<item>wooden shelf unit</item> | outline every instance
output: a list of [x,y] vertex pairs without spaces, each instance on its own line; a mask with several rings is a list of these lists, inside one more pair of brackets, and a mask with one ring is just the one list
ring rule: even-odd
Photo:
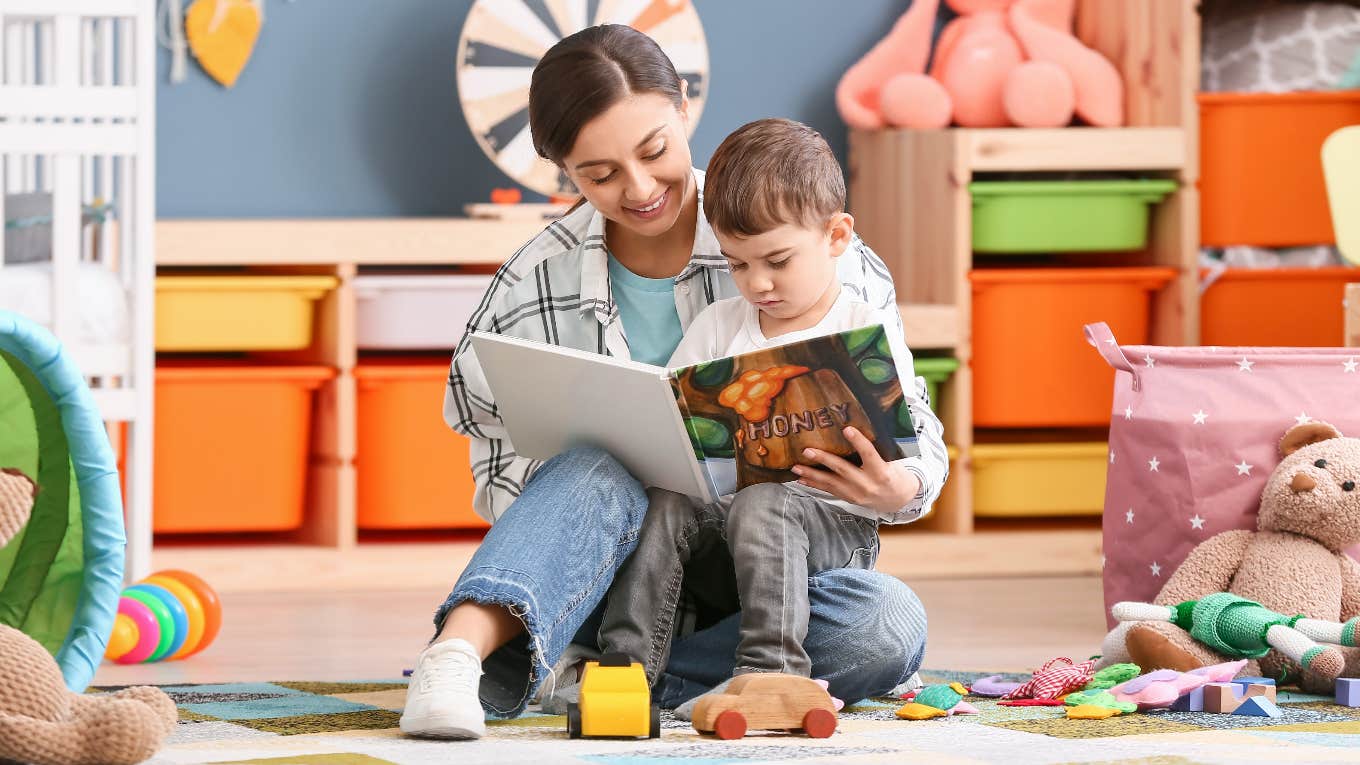
[[[305,350],[251,354],[260,360],[324,365],[337,369],[337,377],[323,386],[317,393],[304,525],[287,542],[345,550],[357,544],[355,471],[357,391],[353,372],[359,358],[356,342],[356,300],[353,283],[361,267],[494,267],[542,228],[542,221],[463,219],[339,220],[170,220],[157,223],[158,267],[212,271],[247,268],[255,272],[334,275],[340,285],[318,303],[313,344]],[[901,310],[909,333],[931,346],[952,347],[958,339],[959,316],[952,307],[901,305]]]
[[338,277],[339,285],[318,303],[313,344],[305,350],[252,355],[272,361],[326,365],[337,369],[337,377],[323,386],[316,395],[307,492],[308,505],[302,527],[288,537],[290,542],[346,550],[356,545],[356,418],[357,389],[353,372],[359,358],[356,343],[356,299],[353,282],[361,266],[494,266],[543,228],[543,222],[454,219],[341,219],[333,220],[170,220],[156,223],[158,266],[210,270],[246,268],[269,273],[329,274]]
[[[952,471],[948,496],[923,525],[946,533],[967,534],[973,530],[971,449],[973,442],[971,287],[967,276],[973,266],[971,200],[967,187],[978,173],[1006,172],[1139,171],[1144,175],[1175,179],[1180,188],[1153,210],[1149,249],[1142,263],[1177,267],[1179,278],[1154,295],[1151,342],[1168,345],[1196,344],[1198,340],[1197,254],[1198,250],[1198,113],[1194,98],[1199,78],[1199,20],[1193,0],[1078,0],[1076,29],[1081,39],[1110,59],[1125,77],[1127,128],[977,129],[850,131],[850,208],[862,237],[882,256],[893,272],[899,301],[953,311],[958,336],[950,348],[961,364],[942,392],[946,440],[961,451]],[[913,349],[941,348],[932,338],[922,342],[908,326],[907,339]]]

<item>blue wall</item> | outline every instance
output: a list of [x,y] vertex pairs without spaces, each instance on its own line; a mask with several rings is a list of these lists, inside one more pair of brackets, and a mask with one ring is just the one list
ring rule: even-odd
[[[165,83],[169,54],[162,51],[158,107],[158,215],[163,218],[220,217],[436,216],[460,214],[464,203],[486,201],[492,187],[514,185],[480,151],[459,112],[454,67],[458,37],[471,0],[273,0],[253,57],[233,90],[222,89],[190,60],[188,80],[175,86]],[[833,107],[834,86],[843,71],[877,41],[909,4],[906,0],[695,0],[709,44],[711,91],[692,143],[695,164],[703,166],[723,136],[744,122],[767,116],[784,116],[807,122],[821,131],[844,158],[846,132]]]

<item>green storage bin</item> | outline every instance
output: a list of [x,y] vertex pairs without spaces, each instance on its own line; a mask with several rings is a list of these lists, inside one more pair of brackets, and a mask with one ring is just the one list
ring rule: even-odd
[[1178,187],[1175,181],[1148,179],[1118,181],[978,181],[970,184],[973,213],[973,248],[975,252],[1005,254],[1139,250],[1147,245],[1149,205],[1157,203]]
[[939,412],[939,387],[959,366],[958,360],[951,357],[914,357],[914,364],[915,374],[924,378],[926,382],[932,410]]

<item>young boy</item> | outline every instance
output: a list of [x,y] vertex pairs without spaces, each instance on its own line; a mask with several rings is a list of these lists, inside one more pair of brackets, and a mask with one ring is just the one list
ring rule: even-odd
[[904,343],[896,306],[870,307],[842,288],[837,272],[838,256],[857,243],[851,216],[844,211],[845,189],[840,166],[820,134],[795,121],[768,119],[747,124],[726,138],[713,155],[705,179],[703,210],[722,248],[741,297],[715,302],[695,318],[668,364],[673,368],[879,323],[886,326],[923,455],[885,463],[865,437],[849,427],[845,434],[863,458],[859,467],[831,454],[809,449],[802,457],[824,469],[795,466],[799,482],[752,485],[712,506],[700,506],[688,497],[654,488],[636,552],[622,565],[608,596],[599,638],[602,651],[623,653],[644,664],[650,682],[666,667],[685,565],[707,559],[714,550],[730,554],[742,618],[734,673],[777,672],[811,676],[811,664],[803,646],[809,619],[808,577],[831,568],[873,568],[879,547],[878,524],[912,522],[924,514],[944,483],[949,468],[939,420],[927,406],[924,382],[913,375],[912,356]]

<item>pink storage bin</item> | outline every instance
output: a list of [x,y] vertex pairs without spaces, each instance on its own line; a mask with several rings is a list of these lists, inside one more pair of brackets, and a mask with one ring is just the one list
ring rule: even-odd
[[357,347],[367,350],[453,350],[463,336],[469,320],[481,301],[493,278],[489,275],[446,274],[442,275],[390,275],[365,274],[355,277],[354,284],[357,306]]
[[[1087,339],[1116,371],[1109,441],[1110,449],[1103,517],[1104,591],[1107,621],[1111,604],[1127,600],[1150,602],[1194,546],[1223,531],[1255,528],[1257,509],[1266,480],[1280,460],[1277,446],[1286,431],[1304,417],[1331,423],[1347,436],[1360,436],[1360,349],[1334,348],[1187,347],[1119,346],[1106,324],[1086,325]],[[1359,546],[1347,551],[1353,556],[1360,554]]]

